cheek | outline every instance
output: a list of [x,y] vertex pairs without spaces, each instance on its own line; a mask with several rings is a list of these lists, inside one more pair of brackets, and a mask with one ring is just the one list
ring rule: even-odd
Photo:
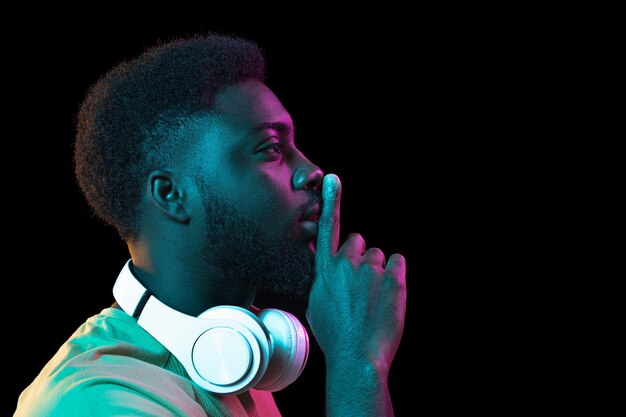
[[250,216],[253,221],[259,221],[266,225],[269,222],[282,222],[290,219],[294,215],[295,203],[294,196],[291,185],[291,177],[290,170],[279,167],[274,168],[261,171],[255,171],[248,173],[245,177],[232,191],[234,193],[233,200],[237,202],[239,210]]
[[257,181],[259,194],[263,194],[263,196],[259,195],[259,198],[264,200],[269,207],[274,211],[274,215],[279,213],[283,213],[287,214],[292,208],[295,203],[294,198],[294,194],[291,185],[292,177],[291,170],[278,168],[270,170],[258,172]]

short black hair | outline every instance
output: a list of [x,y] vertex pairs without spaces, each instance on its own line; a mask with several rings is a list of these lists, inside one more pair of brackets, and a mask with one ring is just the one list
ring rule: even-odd
[[171,144],[181,137],[172,133],[194,117],[209,114],[217,93],[225,87],[244,79],[265,80],[266,72],[264,54],[254,42],[233,36],[210,34],[184,39],[178,39],[152,47],[135,59],[115,66],[90,88],[78,111],[74,155],[75,173],[79,185],[89,205],[97,216],[115,228],[123,240],[130,241],[137,239],[140,219],[139,203],[147,175],[165,161],[172,158],[177,146]]

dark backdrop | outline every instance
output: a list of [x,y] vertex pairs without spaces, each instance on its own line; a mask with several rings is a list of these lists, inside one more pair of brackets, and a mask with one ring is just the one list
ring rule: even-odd
[[[446,262],[438,251],[449,243],[450,223],[442,220],[462,198],[455,199],[453,207],[438,201],[456,191],[438,187],[450,174],[449,155],[462,153],[443,132],[461,122],[456,118],[448,121],[439,111],[450,106],[447,97],[454,88],[444,81],[447,68],[437,63],[435,48],[426,41],[417,42],[393,30],[384,32],[369,27],[351,31],[298,28],[261,28],[227,24],[128,26],[110,23],[105,26],[74,25],[62,35],[56,30],[34,30],[38,41],[11,49],[7,86],[14,94],[9,123],[15,128],[5,152],[5,173],[11,180],[5,199],[7,240],[10,245],[8,261],[17,268],[10,276],[13,287],[6,298],[16,303],[9,326],[14,343],[8,343],[8,359],[20,364],[3,398],[10,414],[19,395],[72,332],[89,317],[112,303],[111,286],[129,253],[115,233],[91,215],[73,178],[72,149],[75,112],[89,85],[116,63],[132,58],[159,39],[212,30],[239,34],[258,42],[268,56],[269,84],[291,113],[298,126],[297,142],[305,154],[327,172],[337,173],[343,181],[342,234],[361,232],[369,246],[381,247],[387,255],[398,251],[407,257],[408,308],[404,336],[390,375],[391,393],[399,416],[419,398],[433,405],[440,402],[432,396],[451,383],[446,376],[452,360],[441,353],[451,347],[437,342],[437,335],[451,331],[443,328],[434,333],[426,328],[447,314],[445,306],[418,313],[419,298],[429,298],[430,306],[438,303],[418,289],[421,280],[445,277]],[[300,380],[275,396],[284,416],[300,415],[302,408],[322,416],[324,391],[323,358],[314,341],[310,361]],[[438,271],[435,275],[421,275],[420,265],[426,263]],[[285,304],[303,319],[304,306]],[[437,357],[423,353],[426,338],[429,352],[438,351]]]
[[[7,17],[18,27],[2,37],[3,171],[3,283],[4,294],[3,350],[9,390],[2,398],[0,414],[11,414],[18,396],[59,347],[84,320],[112,303],[111,286],[129,253],[114,232],[92,217],[74,181],[72,163],[74,115],[89,85],[120,60],[132,58],[159,39],[210,31],[231,32],[253,39],[265,50],[269,65],[269,84],[296,120],[298,146],[319,166],[342,177],[342,237],[351,231],[363,234],[369,246],[406,255],[408,298],[405,332],[389,380],[397,415],[440,414],[462,411],[536,410],[538,402],[553,398],[562,377],[574,373],[555,343],[568,319],[563,311],[550,318],[565,286],[554,282],[564,263],[557,262],[560,231],[573,229],[555,204],[570,172],[559,168],[568,139],[563,126],[578,126],[579,120],[558,119],[577,92],[567,56],[571,43],[543,17],[528,19],[522,14],[475,10],[471,14],[444,5],[442,13],[367,10],[367,17],[324,11],[324,17],[305,8],[289,21],[267,13],[255,23],[224,23],[225,16],[186,9],[185,21],[195,17],[201,24],[180,23],[173,15],[165,25],[144,17],[133,21],[105,20],[100,24],[87,20],[37,22],[29,15]],[[322,355],[313,341],[310,361],[300,380],[275,397],[285,416],[302,415],[302,409],[322,416],[324,379]],[[276,306],[291,309],[303,319],[304,306],[276,302]]]

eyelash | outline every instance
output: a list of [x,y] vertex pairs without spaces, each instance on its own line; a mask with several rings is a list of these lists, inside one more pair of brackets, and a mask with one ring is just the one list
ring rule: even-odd
[[279,155],[282,159],[284,156],[284,144],[281,142],[273,142],[268,146],[262,149],[262,152],[269,154],[275,154]]

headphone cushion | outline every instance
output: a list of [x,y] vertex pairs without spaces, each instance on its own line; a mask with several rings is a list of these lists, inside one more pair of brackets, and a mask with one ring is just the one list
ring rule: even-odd
[[256,389],[268,391],[277,391],[281,390],[296,380],[302,372],[307,361],[309,350],[309,341],[307,331],[295,316],[287,312],[277,309],[263,309],[257,314],[260,320],[269,332],[272,343],[272,350],[268,367],[263,377],[256,385]]
[[[225,378],[240,374],[241,366],[249,370],[245,372],[245,377],[239,382],[224,386],[210,382],[210,386],[204,388],[210,391],[222,394],[239,393],[254,387],[261,380],[267,369],[271,355],[271,340],[266,328],[257,316],[250,311],[237,306],[223,305],[208,309],[197,317],[211,323],[211,330],[204,333],[194,344],[194,366],[201,366],[204,372],[197,372],[201,375],[219,375]],[[232,369],[217,369],[214,362],[216,354],[211,351],[221,343],[219,331],[226,335],[231,332],[238,337],[228,335],[228,337],[236,339],[234,341],[250,347],[249,354],[245,353],[246,349],[226,349],[225,353],[222,348],[216,350],[230,357],[217,361],[223,364],[232,362]],[[201,345],[208,336],[210,337],[205,346]],[[200,348],[201,352],[196,355],[195,348]],[[245,339],[248,343],[241,343],[240,339]],[[238,348],[237,343],[232,346]]]

